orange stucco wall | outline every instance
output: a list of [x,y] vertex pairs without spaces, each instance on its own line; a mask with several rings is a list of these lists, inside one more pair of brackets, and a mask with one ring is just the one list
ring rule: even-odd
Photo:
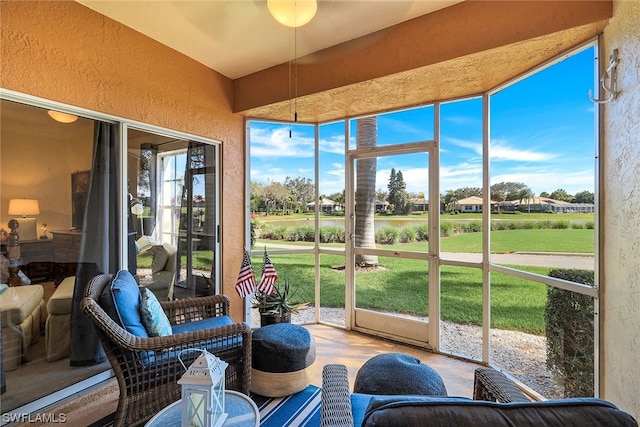
[[244,126],[242,117],[232,113],[232,84],[229,79],[195,61],[85,7],[73,1],[0,1],[0,87],[11,90],[92,110],[222,141],[223,186],[222,203],[222,272],[224,293],[232,299],[233,318],[244,319],[244,308],[233,287],[243,254],[244,230],[243,202],[244,182]]

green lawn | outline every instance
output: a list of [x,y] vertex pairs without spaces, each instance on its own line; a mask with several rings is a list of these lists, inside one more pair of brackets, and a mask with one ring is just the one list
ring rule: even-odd
[[[495,253],[526,252],[558,252],[581,253],[594,253],[594,230],[586,229],[527,229],[525,230],[508,230],[491,232],[491,252]],[[441,239],[441,252],[473,252],[478,253],[482,251],[482,233],[464,233]]]
[[[384,270],[373,272],[358,272],[356,276],[356,295],[358,307],[424,315],[428,315],[428,270],[426,264],[410,260],[385,257],[379,260]],[[542,334],[544,330],[543,314],[546,301],[546,286],[515,277],[492,273],[492,327]],[[443,319],[459,323],[469,323],[481,325],[482,315],[482,272],[477,269],[447,266],[441,269],[441,314]],[[271,253],[270,257],[275,266],[281,280],[287,278],[297,290],[293,302],[314,302],[314,256],[310,254],[289,254],[283,255]],[[321,306],[344,306],[344,270],[333,268],[344,265],[344,257],[336,255],[322,255],[320,259]],[[258,281],[262,256],[251,257]],[[546,275],[549,269],[541,267],[518,267],[521,269]]]
[[[382,257],[378,260],[384,269],[371,272],[358,272],[356,276],[356,299],[359,307],[394,311],[419,315],[428,315],[428,267],[426,262],[392,257]],[[493,327],[542,334],[544,330],[544,309],[546,302],[546,285],[528,281],[515,277],[497,273],[491,273],[491,315]],[[482,270],[471,268],[444,266],[441,272],[441,315],[444,320],[481,325],[482,317]],[[593,253],[593,230],[581,229],[544,230],[520,230],[498,231],[492,233],[492,251],[497,252],[532,251]],[[294,289],[298,288],[292,302],[314,302],[314,254],[278,254],[271,252],[270,257],[281,279],[289,279]],[[344,306],[344,269],[336,268],[344,265],[344,256],[322,254],[320,258],[321,302],[323,306]],[[441,239],[442,252],[480,252],[482,233],[464,233]],[[426,242],[386,245],[379,248],[413,251],[426,249]],[[194,258],[196,265],[209,268],[211,252],[196,252]],[[252,263],[258,280],[262,263],[262,256],[253,256]],[[538,267],[516,267],[522,270],[548,275],[549,268]],[[150,257],[140,257],[139,265],[150,264]],[[273,242],[309,246],[309,242],[280,242]],[[257,241],[256,249],[273,241]],[[322,246],[344,247],[343,243]]]
[[[418,261],[391,257],[383,257],[378,260],[384,269],[374,272],[358,272],[356,276],[356,299],[359,307],[424,315],[428,315],[428,266]],[[491,318],[493,327],[539,334],[544,333],[544,314],[547,286],[515,277],[493,272],[491,276]],[[593,253],[594,241],[594,231],[587,229],[552,229],[494,231],[491,235],[493,252],[503,253],[520,251]],[[471,268],[444,266],[441,271],[441,316],[444,320],[482,325],[482,270]],[[313,302],[314,294],[314,257],[310,254],[277,255],[272,253],[271,258],[281,278],[288,278],[300,286],[296,296],[296,302]],[[323,254],[320,258],[321,290],[321,304],[325,306],[344,306],[344,270],[332,268],[344,265],[344,256]],[[464,233],[441,239],[441,250],[445,252],[481,252],[482,233]],[[424,251],[426,247],[425,241],[404,244],[378,245],[380,249],[415,251]],[[545,275],[549,273],[549,268],[519,266],[518,269]],[[252,262],[259,277],[262,257],[253,257]],[[310,246],[308,242],[278,242],[289,244]],[[271,241],[258,241],[256,248]],[[342,243],[322,246],[343,247]]]

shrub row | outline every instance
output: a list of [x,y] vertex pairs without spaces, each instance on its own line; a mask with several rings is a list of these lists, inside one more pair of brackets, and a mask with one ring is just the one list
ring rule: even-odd
[[[547,365],[556,380],[564,389],[564,397],[589,397],[594,396],[594,301],[592,297],[563,289],[553,287],[549,287],[547,294],[547,303],[545,311],[545,332],[547,339]],[[594,270],[564,269],[556,269],[549,272],[549,276],[594,287]]]
[[[428,224],[422,224],[415,226],[410,226],[399,228],[388,226],[379,229],[375,234],[376,243],[383,244],[406,243],[428,241],[429,229]],[[563,220],[544,220],[540,221],[493,221],[491,227],[492,231],[507,230],[530,229],[593,229],[595,224],[591,221],[584,223],[574,223]],[[289,227],[274,225],[256,225],[260,230],[260,238],[274,240],[299,241],[314,242],[314,230],[312,225],[304,225]],[[478,232],[482,232],[482,223],[478,221],[468,222],[440,222],[440,237],[448,237],[454,234]],[[335,226],[320,226],[320,243],[345,243],[345,232],[343,228]]]

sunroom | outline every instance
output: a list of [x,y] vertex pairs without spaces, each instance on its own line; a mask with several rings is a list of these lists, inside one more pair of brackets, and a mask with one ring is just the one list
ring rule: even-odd
[[[38,228],[53,231],[72,228],[72,174],[94,169],[93,130],[97,121],[110,129],[121,148],[113,153],[115,180],[107,203],[118,231],[108,258],[108,269],[152,268],[128,257],[140,249],[133,243],[157,228],[156,242],[184,251],[178,271],[185,271],[185,283],[172,289],[194,295],[203,289],[231,296],[234,318],[252,320],[251,301],[238,298],[234,286],[244,251],[250,250],[257,275],[265,246],[281,278],[300,279],[302,301],[311,303],[308,322],[331,324],[503,368],[534,395],[554,397],[554,393],[526,381],[495,360],[502,349],[496,343],[494,322],[503,316],[500,305],[521,301],[508,291],[500,296],[499,290],[517,281],[521,290],[538,289],[520,298],[546,298],[546,290],[555,286],[585,295],[594,303],[593,392],[638,415],[637,403],[630,396],[639,385],[621,370],[635,367],[634,342],[620,333],[637,323],[633,308],[637,285],[624,253],[632,253],[637,229],[626,220],[635,196],[624,190],[632,180],[625,171],[632,168],[632,136],[619,130],[635,126],[624,105],[631,105],[639,85],[624,70],[639,53],[626,34],[637,32],[637,2],[459,2],[333,48],[291,55],[293,42],[305,40],[305,29],[282,30],[285,59],[267,68],[230,77],[144,35],[145,31],[90,2],[41,2],[25,5],[2,1],[2,79],[3,125],[10,106],[60,111],[79,116],[78,123],[85,123],[82,151],[70,146],[62,130],[50,129],[32,146],[24,140],[14,146],[10,135],[2,134],[2,224],[7,223],[9,199],[39,199]],[[585,91],[580,115],[566,112],[565,125],[581,143],[561,157],[567,164],[580,157],[589,186],[572,186],[571,193],[587,190],[595,195],[596,212],[587,220],[569,218],[569,231],[592,236],[584,251],[563,249],[564,237],[551,238],[545,252],[581,252],[558,266],[547,260],[532,266],[496,256],[502,252],[529,251],[527,240],[503,249],[493,222],[491,186],[501,182],[524,182],[538,193],[557,190],[576,177],[571,172],[554,170],[549,159],[541,161],[551,178],[547,186],[539,186],[541,175],[500,173],[500,137],[510,122],[543,120],[543,116],[508,114],[509,96],[524,105],[542,94],[530,91],[511,95],[530,81],[577,60],[580,75],[546,83],[547,94],[539,105],[554,105],[554,98],[582,78],[597,98],[606,96],[598,81],[615,47],[619,55],[618,78],[627,85],[614,102],[594,104]],[[337,214],[345,237],[341,243],[323,243],[324,215],[308,215],[313,242],[268,241],[261,236],[251,248],[252,208],[260,222],[260,206],[252,206],[251,183],[269,171],[260,150],[266,128],[274,136],[272,150],[299,148],[289,160],[289,169],[271,180],[306,178],[314,185],[311,202],[343,192],[344,209]],[[485,206],[474,218],[452,217],[433,208],[408,217],[426,227],[428,240],[370,246],[359,241],[358,168],[374,159],[380,167],[372,188],[387,187],[391,169],[401,170],[412,192],[438,207],[447,190],[478,187]],[[449,248],[443,229],[450,220],[473,223],[487,232],[475,233],[471,246]],[[569,263],[593,271],[595,287],[546,275],[550,268],[563,268]],[[444,332],[450,318],[474,326],[467,344],[457,348]],[[355,268],[357,257],[377,257],[387,277],[373,290],[369,278],[379,273]],[[357,134],[371,116],[377,119],[379,138],[375,147],[362,148]],[[469,169],[465,179],[447,181],[447,153],[456,152]],[[527,144],[552,143],[555,130],[540,128],[541,135],[528,135]],[[176,183],[187,168],[194,164],[191,189]],[[525,310],[516,304],[506,323],[519,323]],[[462,314],[454,313],[460,292],[469,296]],[[393,215],[380,213],[372,218],[380,230]],[[459,121],[463,112],[475,122],[465,134]],[[337,321],[323,313],[325,308],[340,309],[345,313]],[[177,199],[189,201],[185,221],[175,204]],[[520,332],[543,336],[539,325],[522,327]],[[545,369],[544,343],[532,344],[544,358],[536,363]],[[42,193],[36,190],[55,176],[55,187]],[[390,294],[409,300],[405,305],[386,300]],[[532,365],[527,356],[519,355],[515,366]],[[521,145],[521,156],[536,154],[531,146]],[[157,180],[148,181],[149,158]],[[420,123],[414,130],[392,126]],[[208,252],[206,266],[200,265],[201,252]],[[188,228],[185,241],[174,230]],[[459,275],[469,286],[457,289]],[[205,283],[195,281],[204,271]]]

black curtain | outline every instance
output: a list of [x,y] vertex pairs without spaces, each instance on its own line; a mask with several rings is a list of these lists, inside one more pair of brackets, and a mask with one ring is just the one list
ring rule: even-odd
[[81,310],[80,303],[86,286],[90,279],[101,272],[114,273],[118,270],[119,250],[119,237],[121,233],[118,220],[122,203],[119,198],[118,186],[121,168],[118,156],[118,148],[120,141],[117,125],[96,121],[94,128],[94,153],[89,190],[82,230],[80,253],[76,276],[71,315],[71,338],[70,361],[71,366],[83,366],[96,364],[105,361],[106,357],[94,326]]

